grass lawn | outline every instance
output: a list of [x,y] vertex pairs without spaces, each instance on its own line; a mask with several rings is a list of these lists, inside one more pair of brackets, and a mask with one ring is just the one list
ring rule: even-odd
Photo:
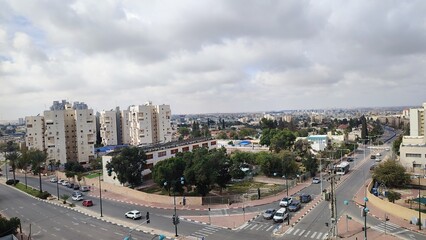
[[[94,172],[90,173],[84,176],[86,178],[91,179],[99,177],[99,173],[97,172]],[[101,175],[102,177],[102,174]]]
[[22,191],[27,193],[33,196],[38,196],[39,192],[39,190],[35,189],[34,189],[31,187],[29,185],[27,189],[24,184],[20,183],[19,183],[15,185],[15,187]]
[[259,188],[267,188],[272,190],[276,188],[276,185],[274,184],[260,183],[262,182],[245,181],[247,182],[241,182],[228,185],[227,188],[228,193],[233,194],[241,194],[246,193],[250,190],[252,189],[256,190]]

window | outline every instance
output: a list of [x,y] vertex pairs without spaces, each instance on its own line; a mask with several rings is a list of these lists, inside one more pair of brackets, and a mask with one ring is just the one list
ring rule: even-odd
[[199,148],[199,145],[194,145],[193,144],[192,149],[196,149]]
[[153,159],[153,154],[147,154],[146,156],[148,161],[148,159]]
[[161,157],[166,156],[166,151],[161,151],[163,152],[158,152],[158,157]]
[[413,153],[406,153],[406,157],[419,158],[421,158],[421,154]]
[[216,141],[213,141],[209,144],[211,144],[211,146],[216,145]]
[[188,152],[189,151],[189,147],[183,147],[182,150],[184,152]]
[[202,147],[206,147],[207,148],[208,147],[208,143],[204,143],[203,142]]
[[171,152],[171,154],[176,154],[178,151],[178,149],[172,149]]

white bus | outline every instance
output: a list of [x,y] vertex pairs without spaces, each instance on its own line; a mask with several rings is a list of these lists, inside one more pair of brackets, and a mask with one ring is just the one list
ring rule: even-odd
[[340,175],[344,175],[349,172],[350,164],[349,162],[342,162],[339,164],[334,166],[336,174]]

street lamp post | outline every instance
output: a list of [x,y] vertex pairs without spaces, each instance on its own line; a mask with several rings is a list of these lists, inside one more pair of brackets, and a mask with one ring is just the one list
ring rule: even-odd
[[[179,222],[179,218],[177,214],[176,203],[176,195],[175,186],[173,186],[173,196],[174,208],[173,223],[175,227],[175,237],[178,237],[178,230],[177,226]],[[180,177],[179,182],[180,180],[181,185],[184,185],[184,177]],[[176,182],[178,181],[172,181],[172,185],[176,185]],[[167,186],[167,181],[165,181],[164,184],[164,186]],[[171,185],[170,187],[172,187]]]
[[58,201],[60,199],[59,190],[59,180],[57,172],[56,173],[56,185],[57,191]]
[[99,177],[98,175],[99,183],[99,192],[100,196],[99,194],[100,202],[100,216],[103,217],[102,206],[102,196],[101,181],[101,172],[99,172]]
[[322,159],[327,160],[330,158],[319,158],[320,162],[320,195],[322,195],[323,191],[323,184],[322,179],[323,181],[322,172]]
[[418,196],[419,194],[418,201],[418,215],[419,213],[418,220],[419,230],[421,230],[421,200],[420,202],[421,195],[420,188],[421,190],[420,180],[420,176],[418,176],[419,182],[418,193],[419,191]]
[[367,203],[368,199],[367,197],[364,197],[364,205],[363,209],[364,221],[364,240],[367,240],[367,214],[369,210],[367,207]]

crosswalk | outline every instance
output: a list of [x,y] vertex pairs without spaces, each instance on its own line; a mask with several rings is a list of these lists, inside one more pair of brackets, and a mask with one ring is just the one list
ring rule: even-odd
[[386,222],[386,223],[383,222],[377,225],[372,227],[374,229],[378,231],[385,232],[385,231],[390,233],[391,232],[396,233],[401,233],[409,230],[403,229],[399,226],[390,222]]
[[264,224],[256,222],[252,222],[247,224],[246,225],[241,227],[239,230],[249,231],[247,230],[256,231],[264,231],[269,232],[273,230],[278,225],[266,224],[266,223]]
[[201,238],[206,237],[222,229],[219,227],[211,226],[207,226],[191,234],[191,236],[198,238]]
[[306,238],[322,240],[322,239],[326,239],[328,235],[329,234],[325,233],[314,231],[307,230],[294,228],[289,228],[285,233],[285,234],[290,235],[292,235]]

